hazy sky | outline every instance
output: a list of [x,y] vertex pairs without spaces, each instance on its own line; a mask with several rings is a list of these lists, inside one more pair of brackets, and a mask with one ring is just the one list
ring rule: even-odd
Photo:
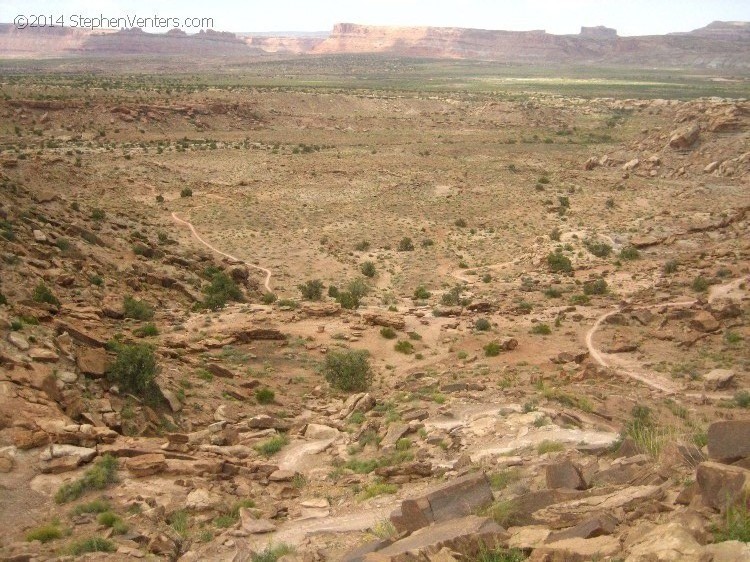
[[46,14],[69,17],[74,13],[96,18],[100,13],[107,17],[134,15],[141,17],[213,17],[215,29],[231,31],[329,30],[336,21],[380,25],[425,25],[517,30],[544,29],[552,33],[577,33],[581,25],[604,25],[617,28],[620,35],[660,34],[675,31],[689,31],[715,20],[750,20],[750,0],[462,0],[247,0],[243,1],[171,0],[0,0],[0,22],[11,22],[16,15]]

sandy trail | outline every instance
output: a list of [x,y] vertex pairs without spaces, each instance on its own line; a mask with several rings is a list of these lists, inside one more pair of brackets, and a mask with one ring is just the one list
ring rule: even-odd
[[270,281],[272,274],[269,269],[253,264],[224,252],[218,249],[202,238],[198,233],[193,225],[188,221],[182,219],[177,216],[176,212],[172,212],[171,215],[174,220],[179,223],[188,227],[195,238],[201,243],[211,250],[234,261],[242,263],[265,274],[264,286],[267,292],[271,292]]
[[[619,308],[600,315],[585,336],[585,342],[590,355],[599,365],[606,367],[613,367],[621,374],[638,381],[652,388],[668,394],[675,394],[680,391],[680,387],[670,380],[656,373],[648,373],[638,372],[613,365],[607,360],[606,355],[594,345],[594,336],[606,319],[619,312]],[[740,286],[743,282],[747,282],[748,278],[743,277],[724,284],[712,287],[709,292],[708,300],[709,304],[718,298],[726,296]],[[696,300],[687,300],[670,303],[663,303],[638,307],[633,310],[645,310],[669,307],[683,307],[695,305]]]

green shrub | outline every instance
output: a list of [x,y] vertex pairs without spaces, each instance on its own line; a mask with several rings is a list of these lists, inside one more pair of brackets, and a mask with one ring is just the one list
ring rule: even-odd
[[441,296],[441,304],[445,306],[456,306],[462,303],[461,302],[462,286],[457,285]]
[[410,251],[414,250],[414,245],[410,237],[404,237],[399,241],[398,248],[397,246],[398,251]]
[[572,272],[572,265],[571,260],[560,252],[549,253],[546,259],[550,271],[554,273],[563,272]]
[[663,268],[663,272],[668,275],[676,272],[678,268],[678,264],[677,261],[673,260],[669,260],[664,264]]
[[371,261],[366,261],[360,265],[360,270],[364,276],[371,278],[374,277],[376,273],[376,269],[375,264]]
[[560,241],[561,235],[562,234],[559,228],[555,227],[550,233],[550,239],[554,241]]
[[369,361],[369,353],[365,350],[344,350],[340,351],[329,351],[326,356],[322,371],[326,380],[332,387],[342,391],[353,392],[365,391],[370,387],[373,376]]
[[369,288],[366,282],[362,278],[351,280],[347,285],[346,290],[342,291],[339,291],[336,297],[336,301],[345,309],[355,309],[359,307],[362,299],[368,292]]
[[92,274],[89,278],[90,283],[94,285],[99,287],[103,286],[104,282],[104,280],[101,276],[97,274]]
[[181,190],[180,195],[183,198],[188,197],[192,197],[193,193],[191,188],[186,187]]
[[607,293],[608,287],[608,283],[602,278],[594,280],[585,282],[583,286],[583,291],[585,295],[603,295]]
[[413,297],[414,300],[425,300],[431,297],[431,294],[422,284],[415,289]]
[[370,242],[368,241],[362,240],[364,241],[361,241],[355,245],[355,250],[362,252],[369,250],[370,246]]
[[483,275],[481,279],[483,283],[488,283],[492,281],[492,275],[488,273],[487,273]]
[[539,324],[535,324],[532,328],[530,332],[537,335],[547,335],[551,334],[551,329],[548,324],[540,323]]
[[145,344],[123,344],[117,343],[112,345],[116,353],[116,358],[107,371],[106,375],[109,382],[118,385],[120,392],[129,392],[139,397],[152,401],[158,400],[160,393],[155,382],[157,371],[157,365],[153,347]]
[[523,562],[528,558],[522,549],[514,548],[500,548],[500,547],[487,550],[487,547],[480,547],[480,550],[476,558],[472,558],[472,562]]
[[259,444],[254,447],[260,454],[269,457],[279,452],[289,441],[285,435],[277,435]]
[[339,291],[337,287],[333,285],[329,285],[328,292],[328,296],[335,299],[339,296]]
[[398,336],[396,332],[393,328],[389,327],[383,327],[380,331],[381,336],[386,339],[394,339]]
[[87,470],[81,478],[75,481],[64,484],[59,488],[55,496],[56,503],[60,504],[69,502],[80,497],[89,490],[100,490],[105,489],[108,485],[117,481],[117,472],[118,462],[116,458],[107,454],[97,460],[93,467]]
[[479,331],[486,331],[490,329],[491,328],[491,324],[489,320],[485,318],[480,318],[478,319],[477,319],[474,325],[475,329]]
[[745,505],[731,506],[726,510],[726,514],[720,526],[714,527],[714,538],[716,542],[721,542],[734,540],[746,543],[750,543],[750,509]]
[[292,309],[296,309],[299,305],[298,304],[295,300],[289,299],[281,299],[276,302],[278,307],[287,307]]
[[104,220],[106,215],[104,210],[103,210],[99,208],[95,208],[94,210],[93,208],[91,215],[91,219],[96,221],[100,221]]
[[144,301],[134,299],[132,296],[125,296],[123,300],[123,309],[125,318],[130,318],[138,320],[148,320],[152,319],[154,315],[154,311],[150,304]]
[[589,252],[597,257],[602,258],[606,258],[611,254],[612,248],[611,246],[603,242],[594,240],[585,240],[584,245]]
[[455,227],[463,228],[467,226],[467,221],[461,217],[454,222]]
[[431,239],[427,238],[427,239],[422,240],[421,245],[422,247],[426,248],[434,245],[434,241]]
[[268,292],[263,295],[261,299],[263,303],[269,305],[274,303],[277,299],[277,295],[271,292]]
[[590,303],[590,297],[584,294],[576,294],[571,297],[571,304],[576,305],[586,305]]
[[629,246],[622,249],[619,255],[620,258],[626,260],[635,260],[640,258],[640,253],[638,249],[632,246]]
[[538,454],[543,454],[553,452],[559,452],[564,450],[564,445],[561,443],[549,440],[544,440],[538,444],[537,449]]
[[228,301],[243,302],[243,295],[241,290],[232,278],[224,272],[221,271],[214,274],[209,285],[202,290],[206,296],[202,304],[205,309],[212,310],[218,310],[224,307]]
[[734,396],[734,401],[737,407],[744,408],[750,408],[750,391],[745,390],[741,390],[736,392]]
[[367,485],[357,496],[358,500],[362,501],[385,494],[395,494],[398,490],[398,485],[381,482],[374,482]]
[[277,562],[283,555],[294,553],[294,548],[283,543],[278,545],[269,545],[263,550],[251,556],[251,562]]
[[496,473],[492,473],[488,477],[491,486],[493,490],[500,490],[504,489],[521,478],[521,472],[517,469],[509,468]]
[[87,503],[77,505],[72,511],[73,515],[78,515],[91,513],[92,514],[97,514],[105,512],[110,510],[110,504],[106,501],[102,499],[98,499]]
[[544,291],[544,295],[549,298],[559,298],[562,296],[562,292],[560,289],[553,287],[549,287]]
[[115,544],[107,539],[100,537],[90,537],[92,538],[77,540],[70,544],[66,550],[72,555],[77,556],[87,553],[98,552],[114,552],[118,549]]
[[164,203],[165,199],[164,199],[163,195],[160,194],[156,196],[156,202],[159,203]]
[[502,349],[498,342],[490,342],[483,347],[485,354],[485,356],[490,357],[494,357],[499,355]]
[[146,337],[153,337],[159,335],[159,331],[155,324],[149,323],[144,326],[137,329],[133,332],[136,336],[141,338]]
[[110,511],[106,511],[99,514],[97,521],[99,524],[112,529],[115,534],[124,534],[127,530],[127,526],[119,516]]
[[49,523],[31,530],[25,536],[27,542],[38,541],[45,543],[61,538],[63,534],[58,525],[54,523]]
[[394,348],[397,352],[405,354],[410,354],[414,352],[414,348],[412,344],[407,340],[401,340],[395,344]]
[[34,302],[45,303],[57,306],[59,306],[60,302],[42,280],[41,280],[35,288],[33,293],[32,298]]
[[308,280],[303,284],[297,285],[302,295],[303,299],[311,301],[320,301],[322,298],[324,284],[319,280]]
[[260,404],[270,404],[274,402],[275,398],[275,394],[273,390],[266,388],[262,388],[255,391],[255,397],[256,401]]
[[710,284],[706,278],[702,276],[698,276],[692,281],[691,286],[692,290],[696,292],[705,292],[708,288]]
[[8,303],[7,299],[4,294],[0,293],[0,305],[7,305]]

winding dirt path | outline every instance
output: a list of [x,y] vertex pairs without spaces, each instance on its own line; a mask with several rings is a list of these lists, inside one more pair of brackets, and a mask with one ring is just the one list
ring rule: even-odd
[[189,228],[193,236],[201,243],[211,250],[234,261],[240,262],[252,268],[265,273],[264,286],[267,292],[271,292],[270,280],[272,273],[269,269],[255,265],[219,250],[201,237],[198,233],[193,225],[188,221],[182,219],[177,216],[176,212],[172,212],[171,215],[173,220]]
[[[594,336],[606,319],[619,312],[619,307],[600,316],[586,334],[585,341],[590,356],[601,366],[614,368],[617,372],[630,378],[639,381],[652,388],[671,395],[677,393],[682,389],[672,381],[656,373],[646,373],[629,370],[610,364],[606,358],[606,354],[597,348],[594,344]],[[725,296],[749,279],[743,277],[722,285],[718,285],[711,288],[708,298],[709,303],[720,297]],[[669,303],[665,303],[635,307],[634,310],[647,310],[668,307],[682,307],[695,305],[696,300],[686,300]]]

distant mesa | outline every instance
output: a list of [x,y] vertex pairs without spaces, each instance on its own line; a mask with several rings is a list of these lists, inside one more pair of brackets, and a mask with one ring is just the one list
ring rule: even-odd
[[678,66],[690,68],[750,69],[750,22],[717,22],[693,31],[663,35],[620,37],[615,29],[603,26],[581,27],[579,34],[555,35],[542,30],[512,31],[441,27],[393,27],[364,25],[353,23],[336,23],[330,32],[244,33],[240,34],[211,30],[187,33],[180,29],[172,29],[164,33],[150,33],[138,28],[94,31],[66,28],[17,30],[10,24],[0,24],[0,56],[20,58],[126,55],[179,55],[204,59],[232,57],[256,57],[268,54],[309,55],[344,54],[381,54],[416,58],[463,59],[523,64],[586,64]]
[[613,40],[618,38],[617,31],[616,29],[603,26],[587,27],[581,27],[580,36],[597,39]]

